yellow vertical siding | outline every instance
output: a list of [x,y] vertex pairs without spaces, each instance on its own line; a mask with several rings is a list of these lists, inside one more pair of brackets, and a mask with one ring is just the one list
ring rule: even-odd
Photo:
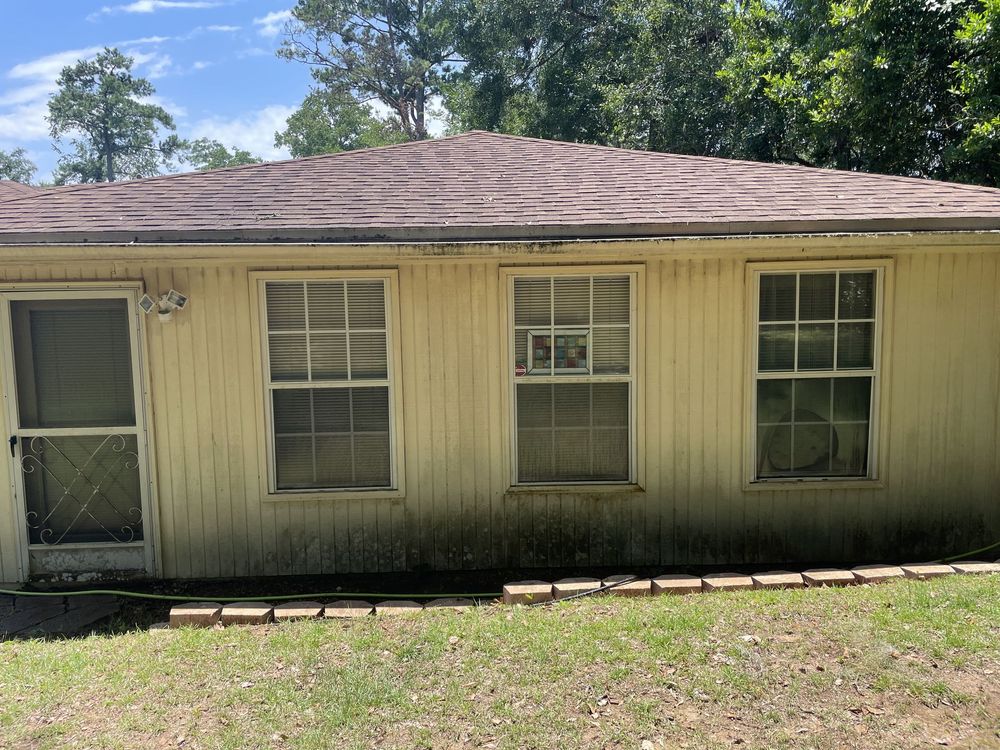
[[[264,498],[258,414],[262,404],[252,322],[248,265],[103,264],[7,266],[0,273],[5,281],[139,279],[155,294],[173,287],[190,293],[191,305],[166,325],[150,320],[145,332],[160,537],[159,561],[167,578],[526,566],[671,565],[814,560],[896,559],[901,548],[917,557],[1000,538],[1000,402],[1000,253],[912,252],[894,258],[889,362],[883,389],[888,440],[880,446],[882,489],[744,489],[746,350],[745,263],[738,255],[700,258],[630,257],[615,261],[643,263],[642,426],[637,449],[642,452],[644,484],[640,491],[508,491],[505,331],[501,330],[506,293],[498,260],[436,259],[398,262],[401,357],[399,367],[405,453],[405,498],[286,501]],[[0,581],[17,578],[16,538],[9,497],[0,516]],[[9,496],[9,462],[0,460],[0,488]]]

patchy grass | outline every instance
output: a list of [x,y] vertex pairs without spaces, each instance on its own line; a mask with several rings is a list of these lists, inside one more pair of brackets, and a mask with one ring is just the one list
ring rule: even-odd
[[547,608],[483,608],[469,613],[426,612],[416,617],[293,623],[263,628],[135,632],[56,641],[12,641],[0,645],[0,747],[201,748],[292,747],[703,748],[711,747],[892,748],[941,747],[1000,748],[1000,577],[955,577],[922,583],[898,582],[877,587],[779,592],[744,592],[642,600],[590,599]]

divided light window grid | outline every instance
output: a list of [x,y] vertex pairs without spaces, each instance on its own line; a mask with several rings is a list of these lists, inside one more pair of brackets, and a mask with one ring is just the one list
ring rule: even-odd
[[629,274],[520,276],[513,278],[513,319],[510,334],[513,340],[516,460],[516,482],[521,483],[629,482],[631,478],[631,412],[633,381],[631,358],[632,278]]
[[872,408],[878,376],[876,357],[878,272],[874,270],[760,273],[758,277],[757,328],[755,455],[755,478],[863,478],[871,476]]
[[386,282],[383,278],[303,281],[265,281],[265,295],[268,378],[275,488],[279,490],[314,489],[391,488],[392,476]]

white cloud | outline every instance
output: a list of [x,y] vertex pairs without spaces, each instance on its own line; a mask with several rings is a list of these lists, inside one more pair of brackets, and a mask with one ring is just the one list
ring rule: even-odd
[[102,47],[91,47],[58,52],[15,65],[7,73],[6,77],[16,82],[15,86],[0,93],[0,141],[12,146],[48,138],[49,126],[45,119],[48,112],[48,99],[56,90],[56,81],[63,68],[81,59],[91,57],[101,51]]
[[276,36],[282,32],[286,23],[292,19],[292,14],[291,10],[283,10],[269,13],[262,17],[253,19],[253,24],[259,27],[258,32],[261,36],[270,37]]
[[207,31],[226,33],[233,33],[240,30],[242,28],[240,26],[232,25],[210,25],[205,27]]
[[205,9],[217,7],[224,3],[213,0],[135,0],[130,3],[113,6],[103,6],[99,11],[88,15],[88,20],[93,21],[101,16],[120,13],[148,14],[167,9]]
[[43,80],[55,82],[63,68],[76,62],[81,59],[89,58],[101,51],[103,47],[90,47],[80,49],[68,50],[44,56],[28,62],[15,65],[8,73],[8,78],[19,79],[30,79]]
[[28,142],[47,139],[49,135],[49,126],[45,119],[48,112],[47,100],[43,99],[25,104],[16,106],[0,113],[0,143],[7,147],[23,146]]
[[171,40],[173,37],[165,36],[150,36],[118,42],[113,46],[125,46],[147,44],[158,45]]
[[200,120],[193,125],[190,132],[192,138],[208,138],[216,140],[229,147],[240,147],[267,160],[288,158],[289,154],[286,149],[274,147],[274,136],[276,132],[285,129],[287,118],[295,111],[295,107],[283,105],[270,105],[259,110],[241,115],[231,119],[212,117]]

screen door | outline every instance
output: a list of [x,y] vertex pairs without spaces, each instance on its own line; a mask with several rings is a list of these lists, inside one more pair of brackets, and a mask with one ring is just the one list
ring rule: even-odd
[[12,355],[13,393],[7,393],[13,404],[15,432],[8,438],[23,511],[30,573],[57,573],[148,571],[151,563],[146,527],[147,503],[145,443],[138,383],[137,323],[132,293],[61,293],[58,297],[42,294],[8,294],[9,350]]

